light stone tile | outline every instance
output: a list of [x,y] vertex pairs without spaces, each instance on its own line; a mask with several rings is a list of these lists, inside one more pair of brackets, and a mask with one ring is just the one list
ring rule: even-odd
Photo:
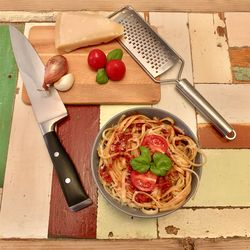
[[227,32],[228,38],[228,42],[230,47],[239,47],[250,46],[250,34],[249,29],[250,17],[250,13],[243,13],[231,12],[229,13],[225,13]]
[[102,197],[99,192],[98,199],[98,205],[97,228],[97,238],[100,239],[153,239],[157,238],[157,224],[156,219],[150,219],[134,218],[125,214],[114,208]]
[[218,14],[200,14],[196,13],[194,14],[189,14],[189,27],[190,33],[191,45],[193,64],[193,69],[194,83],[232,83],[232,77],[230,69],[230,60],[228,51],[228,47],[224,21],[220,18]]
[[[250,114],[249,110],[250,104],[250,84],[196,84],[197,89],[210,103],[228,122],[233,123],[250,123]],[[198,116],[198,123],[207,122],[200,116]]]
[[250,208],[225,208],[223,209],[182,209],[177,211],[173,213],[168,216],[163,217],[158,220],[159,238],[183,238],[188,237],[195,238],[199,238],[240,237],[249,237],[250,233]]
[[[176,51],[184,59],[185,63],[183,72],[181,77],[188,79],[192,84],[192,68],[190,46],[190,42],[188,28],[188,17],[186,13],[150,13],[150,23],[155,27],[162,38]],[[175,83],[169,83],[161,86],[161,100],[154,107],[160,108],[172,113],[182,119],[192,130],[196,134],[197,127],[196,124],[196,117],[194,109],[176,89],[175,87]],[[172,70],[169,77],[168,74],[163,77],[164,79],[168,76],[168,78],[172,78],[176,74],[176,70]]]
[[234,149],[208,149],[203,151],[207,158],[207,163],[203,167],[201,179],[196,196],[187,203],[186,206],[194,206],[201,207],[232,206],[237,207],[250,206],[250,198],[249,194],[250,186],[249,178],[250,174],[250,149],[242,149],[238,150]]

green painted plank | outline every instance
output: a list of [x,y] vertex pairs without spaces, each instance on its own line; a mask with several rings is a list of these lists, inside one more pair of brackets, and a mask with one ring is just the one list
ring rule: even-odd
[[235,79],[239,81],[249,81],[250,79],[250,65],[246,66],[248,67],[234,67],[232,68],[235,76]]
[[[0,139],[0,189],[3,185],[5,170],[8,150],[10,131],[15,97],[17,78],[17,74],[18,72],[11,46],[9,34],[8,25],[5,24],[1,25],[0,23]],[[24,24],[15,25],[19,30],[23,32],[24,28]]]

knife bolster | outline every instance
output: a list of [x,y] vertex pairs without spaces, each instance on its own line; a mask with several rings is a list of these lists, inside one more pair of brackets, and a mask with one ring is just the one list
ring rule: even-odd
[[39,123],[39,126],[42,132],[43,137],[46,134],[55,130],[55,124],[60,120],[66,117],[67,115],[68,114],[63,114],[63,115],[55,117],[55,118]]

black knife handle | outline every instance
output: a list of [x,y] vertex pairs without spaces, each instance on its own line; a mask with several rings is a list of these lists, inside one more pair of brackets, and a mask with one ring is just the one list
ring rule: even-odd
[[59,180],[62,189],[67,203],[69,207],[72,211],[77,211],[86,207],[92,204],[91,200],[85,192],[82,186],[77,172],[72,161],[63,147],[60,142],[55,131],[51,131],[43,135],[51,158]]

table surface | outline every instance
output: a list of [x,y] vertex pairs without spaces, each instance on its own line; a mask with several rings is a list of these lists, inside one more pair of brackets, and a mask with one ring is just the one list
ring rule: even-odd
[[[22,82],[19,76],[12,53],[6,23],[0,26],[0,126],[1,145],[0,160],[1,207],[0,214],[0,238],[5,239],[13,238],[24,239],[54,239],[63,238],[86,239],[151,239],[161,243],[161,239],[213,238],[250,237],[250,198],[249,193],[250,183],[249,179],[250,169],[250,136],[248,131],[250,127],[250,34],[249,29],[250,13],[227,12],[223,13],[178,13],[148,12],[142,13],[149,23],[157,29],[159,33],[186,61],[182,77],[188,79],[195,87],[236,129],[237,137],[234,141],[227,141],[218,134],[176,90],[174,84],[161,85],[161,101],[153,106],[164,109],[182,118],[197,135],[201,146],[207,157],[207,162],[204,167],[199,189],[194,199],[188,202],[185,207],[167,216],[156,219],[140,219],[125,215],[111,207],[98,192],[92,180],[90,168],[90,151],[95,136],[102,125],[113,115],[127,108],[135,107],[135,105],[100,105],[66,106],[70,117],[58,125],[58,135],[67,151],[73,159],[85,188],[94,202],[93,206],[76,213],[70,212],[65,203],[43,140],[30,107],[22,102],[21,95]],[[30,29],[35,23],[14,24],[27,35]]]

